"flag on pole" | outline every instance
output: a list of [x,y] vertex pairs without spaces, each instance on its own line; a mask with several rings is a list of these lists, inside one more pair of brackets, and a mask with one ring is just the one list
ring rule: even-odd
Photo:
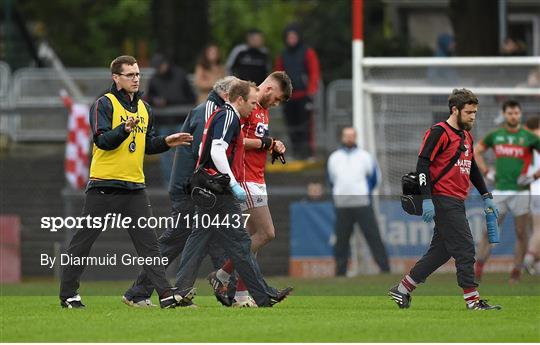
[[88,120],[89,107],[85,104],[75,103],[65,90],[61,90],[60,95],[65,105],[69,111],[68,124],[68,133],[66,145],[65,166],[65,176],[70,186],[74,189],[80,189],[84,188],[88,180],[89,162],[90,134],[90,128]]

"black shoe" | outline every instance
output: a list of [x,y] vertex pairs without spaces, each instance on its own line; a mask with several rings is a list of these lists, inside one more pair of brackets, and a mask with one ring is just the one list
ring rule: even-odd
[[160,300],[160,305],[161,309],[174,308],[182,302],[187,302],[192,300],[196,294],[196,290],[193,288],[189,289],[186,293],[181,293],[178,288],[171,288]]
[[409,308],[412,300],[412,296],[410,294],[406,293],[406,294],[402,293],[398,290],[398,286],[396,285],[389,290],[388,294],[391,298],[391,299],[395,301],[400,309],[402,309]]
[[489,305],[486,300],[478,300],[478,301],[468,304],[467,305],[467,309],[470,310],[500,310],[503,308],[499,305]]
[[208,275],[207,279],[213,290],[216,298],[221,304],[227,307],[231,306],[233,302],[228,296],[228,284],[220,281],[217,277],[215,270]]
[[198,304],[197,306],[191,299],[187,299],[180,301],[177,305],[177,307],[190,308],[198,308]]
[[138,297],[140,296],[130,297],[126,295],[125,295],[123,296],[122,297],[122,302],[127,305],[131,307],[142,308],[146,308],[157,307],[157,305],[153,304],[150,298],[148,297]]
[[270,298],[270,306],[274,306],[273,305],[281,302],[285,299],[292,293],[293,289],[293,287],[286,287],[286,288],[279,290],[276,296]]
[[82,302],[80,295],[79,296],[78,294],[74,296],[69,298],[63,299],[61,301],[61,306],[64,308],[85,308],[85,306]]
[[227,307],[231,307],[233,303],[233,299],[232,299],[226,295],[223,295],[215,293],[214,294],[218,302],[220,302],[223,306]]

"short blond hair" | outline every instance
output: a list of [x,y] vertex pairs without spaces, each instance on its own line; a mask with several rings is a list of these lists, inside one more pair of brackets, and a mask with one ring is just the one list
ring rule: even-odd
[[229,99],[231,102],[235,102],[238,98],[238,97],[242,97],[245,101],[247,101],[249,96],[250,91],[252,88],[258,91],[258,88],[255,83],[242,80],[238,80],[238,81],[232,83],[232,84],[229,90]]

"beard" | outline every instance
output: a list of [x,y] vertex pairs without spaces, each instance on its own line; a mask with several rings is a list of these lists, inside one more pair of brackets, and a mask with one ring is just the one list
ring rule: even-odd
[[461,110],[458,114],[458,118],[457,121],[458,127],[462,130],[469,131],[472,129],[474,122],[472,123],[468,123],[463,121],[461,113]]
[[270,101],[270,95],[263,95],[261,99],[260,98],[259,103],[263,109],[268,109]]
[[506,121],[506,126],[510,128],[517,128],[519,125],[519,121],[511,122]]

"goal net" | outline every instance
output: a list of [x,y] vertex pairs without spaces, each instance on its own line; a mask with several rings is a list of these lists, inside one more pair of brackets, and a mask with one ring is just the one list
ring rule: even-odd
[[400,191],[400,178],[404,173],[415,169],[419,147],[425,131],[433,124],[447,119],[449,112],[447,99],[452,89],[465,87],[473,91],[479,97],[479,109],[472,133],[477,142],[490,130],[502,122],[501,105],[505,100],[514,99],[521,103],[523,114],[523,123],[529,116],[540,116],[540,57],[527,58],[425,58],[416,59],[406,58],[380,58],[364,59],[364,117],[368,149],[376,154],[383,176],[379,193],[383,195],[398,195]]

